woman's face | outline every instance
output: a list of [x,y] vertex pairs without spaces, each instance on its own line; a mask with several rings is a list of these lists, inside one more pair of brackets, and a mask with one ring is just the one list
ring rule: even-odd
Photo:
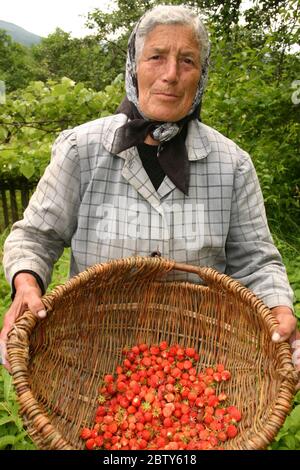
[[139,107],[143,114],[150,119],[159,121],[172,122],[178,121],[187,115],[191,108],[196,92],[201,73],[199,45],[192,28],[184,25],[158,25],[146,37],[143,49],[137,65],[138,95]]

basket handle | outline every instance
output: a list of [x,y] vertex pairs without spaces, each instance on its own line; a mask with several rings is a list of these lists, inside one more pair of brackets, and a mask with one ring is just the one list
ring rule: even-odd
[[[225,274],[220,273],[216,270],[214,268],[201,266],[192,266],[184,263],[180,263],[175,262],[173,269],[186,272],[195,274],[199,276],[208,286],[219,287],[229,293],[238,294],[242,299],[252,303],[252,304],[258,302],[262,303],[262,301],[258,299],[252,291],[247,288],[237,281]],[[264,307],[269,310],[267,306]]]

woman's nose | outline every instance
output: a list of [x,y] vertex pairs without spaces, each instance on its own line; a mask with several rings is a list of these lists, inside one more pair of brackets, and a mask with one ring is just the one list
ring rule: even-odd
[[173,60],[171,59],[166,61],[164,69],[162,76],[162,79],[169,82],[174,82],[178,81],[178,64],[176,60]]

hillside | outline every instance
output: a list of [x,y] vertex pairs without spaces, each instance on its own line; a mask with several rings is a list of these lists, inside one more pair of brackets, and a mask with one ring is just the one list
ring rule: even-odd
[[40,42],[42,38],[39,36],[35,34],[29,32],[23,28],[12,23],[1,20],[0,21],[0,29],[4,30],[11,36],[14,41],[19,43],[25,46],[30,46],[34,44],[36,44]]

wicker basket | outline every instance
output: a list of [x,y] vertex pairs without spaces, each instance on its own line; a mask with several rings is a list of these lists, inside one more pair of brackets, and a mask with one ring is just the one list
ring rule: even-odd
[[[236,405],[243,414],[239,435],[225,444],[226,449],[263,449],[272,441],[290,411],[296,378],[288,343],[278,345],[271,343],[270,336],[277,324],[269,309],[248,290],[232,279],[211,269],[180,264],[160,258],[142,258],[138,257],[114,261],[92,267],[43,297],[43,301],[49,313],[45,320],[37,320],[28,310],[15,324],[9,334],[8,353],[21,411],[30,436],[40,449],[80,449],[85,446],[79,435],[82,427],[92,425],[97,404],[97,392],[100,381],[105,373],[113,372],[117,364],[121,362],[121,352],[124,346],[144,342],[151,344],[164,340],[171,344],[178,343],[185,347],[194,346],[200,354],[198,369],[223,362],[234,377],[221,387],[229,395],[230,403]],[[200,284],[176,281],[166,282],[167,274],[176,270],[201,276]]]

